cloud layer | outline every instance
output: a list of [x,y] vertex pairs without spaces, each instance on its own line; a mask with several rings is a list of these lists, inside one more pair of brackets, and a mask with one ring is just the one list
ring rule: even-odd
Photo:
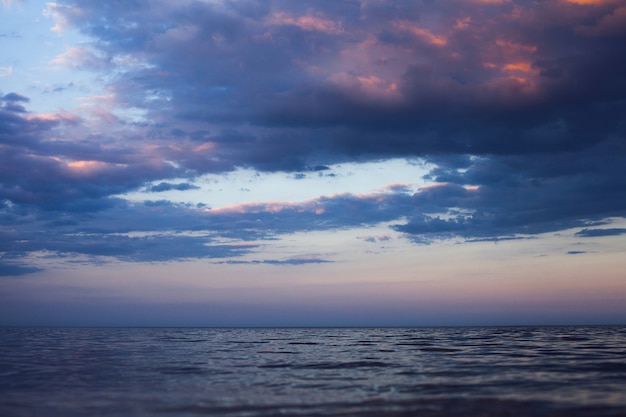
[[[0,212],[3,274],[30,272],[19,265],[20,259],[35,252],[71,253],[138,261],[182,259],[192,257],[234,258],[255,248],[222,245],[220,238],[254,241],[292,232],[354,227],[391,222],[393,229],[422,244],[441,238],[495,239],[582,227],[579,237],[621,234],[588,228],[626,214],[626,5],[623,1],[482,1],[476,0],[395,2],[382,0],[297,2],[289,1],[139,1],[113,2],[68,0],[47,5],[46,15],[54,19],[53,31],[79,30],[91,42],[70,47],[49,64],[93,73],[103,84],[104,95],[86,98],[84,108],[42,115],[29,110],[36,98],[19,91],[0,91]],[[426,179],[435,184],[411,194],[404,189],[383,190],[366,195],[345,193],[301,202],[255,203],[212,209],[163,201],[132,203],[119,196],[132,191],[195,191],[194,179],[205,173],[221,174],[241,168],[296,174],[313,168],[332,174],[333,163],[399,158],[421,158],[434,167]],[[312,258],[292,258],[272,263],[297,264],[323,261]]]

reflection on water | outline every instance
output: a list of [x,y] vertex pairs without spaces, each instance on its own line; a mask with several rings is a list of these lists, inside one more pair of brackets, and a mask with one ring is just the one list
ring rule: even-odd
[[113,328],[70,329],[58,328],[0,328],[0,416],[76,416],[91,415],[114,416],[199,415],[222,416],[518,416],[626,416],[626,327],[514,327],[506,328],[257,329]]

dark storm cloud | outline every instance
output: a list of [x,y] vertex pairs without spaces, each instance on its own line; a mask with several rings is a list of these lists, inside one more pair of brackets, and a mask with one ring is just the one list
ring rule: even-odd
[[[299,170],[311,154],[327,154],[341,161],[357,155],[383,156],[444,154],[505,155],[582,151],[622,132],[625,112],[626,30],[610,22],[623,14],[623,2],[609,2],[601,6],[579,6],[562,1],[539,3],[522,1],[485,5],[464,1],[440,3],[432,2],[318,2],[305,7],[296,2],[216,2],[136,3],[87,2],[56,6],[66,19],[94,38],[94,46],[108,56],[135,55],[152,65],[131,69],[111,86],[124,104],[148,109],[154,118],[179,130],[189,122],[214,123],[230,130],[231,141],[218,134],[202,136],[213,144],[221,164],[201,158],[182,161],[200,172],[245,165],[265,170]],[[267,127],[249,134],[250,146],[242,150],[235,137],[241,123]]]

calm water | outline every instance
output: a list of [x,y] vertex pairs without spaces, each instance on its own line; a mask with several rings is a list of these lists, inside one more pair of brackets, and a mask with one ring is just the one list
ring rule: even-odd
[[626,416],[626,327],[515,327],[507,328],[253,329],[125,328],[0,328],[0,416],[225,416],[234,417],[283,416]]

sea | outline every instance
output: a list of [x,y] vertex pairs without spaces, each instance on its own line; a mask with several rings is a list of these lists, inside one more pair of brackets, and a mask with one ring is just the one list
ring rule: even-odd
[[433,417],[565,416],[626,417],[626,326],[569,326],[565,327],[454,327],[432,328],[40,328],[12,327],[0,328],[0,416],[65,416],[210,416],[249,417],[289,416],[394,417],[420,416]]

